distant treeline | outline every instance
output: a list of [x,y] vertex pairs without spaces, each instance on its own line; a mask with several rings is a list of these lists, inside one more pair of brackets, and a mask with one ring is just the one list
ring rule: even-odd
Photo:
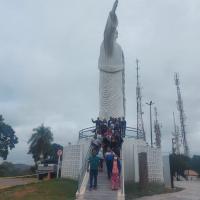
[[3,162],[0,166],[0,177],[4,177],[21,176],[33,174],[35,173],[35,167],[33,166],[31,166],[23,164],[14,164],[10,162]]
[[193,170],[200,174],[200,155],[195,155],[191,158],[181,154],[180,155],[172,154],[170,156],[170,160],[171,172],[173,175],[174,176],[178,175],[184,176],[184,171],[187,170]]

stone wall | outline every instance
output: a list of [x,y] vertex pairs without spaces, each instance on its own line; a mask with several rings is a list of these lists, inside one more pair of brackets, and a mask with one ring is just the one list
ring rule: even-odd
[[78,173],[80,169],[81,150],[81,145],[71,145],[64,147],[63,152],[63,157],[61,171],[61,177],[64,178],[68,178],[77,179],[78,177]]
[[69,178],[77,180],[79,173],[85,158],[87,152],[89,148],[90,141],[85,140],[76,145],[69,145],[63,148],[63,157],[61,171],[61,177],[64,178]]
[[[122,150],[124,163],[124,181],[130,181],[139,182],[139,159],[138,154],[143,152],[147,153],[148,182],[163,182],[163,168],[161,151],[160,149],[152,148],[146,144],[143,140],[138,140],[134,138],[125,138],[122,146]],[[63,158],[61,172],[61,177],[68,178],[77,179],[81,168],[83,163],[91,141],[89,140],[82,140],[76,145],[69,145],[64,147],[63,154]]]
[[169,155],[164,155],[163,158],[163,169],[164,183],[166,187],[171,187],[171,179],[170,168]]
[[144,141],[135,139],[133,138],[126,138],[124,141],[122,149],[124,162],[125,176],[125,181],[130,181],[139,182],[139,162],[138,154],[144,152],[148,153],[147,154],[147,159],[148,177],[148,181],[151,182],[163,182],[163,170],[162,157],[161,150],[156,148],[152,148],[145,143]]
[[141,140],[137,140],[134,138],[125,138],[122,146],[122,150],[124,162],[124,173],[125,171],[124,177],[125,181],[130,181],[139,182],[139,166],[138,153],[141,153],[139,152],[138,151],[138,145],[145,146],[145,142]]
[[162,182],[164,181],[163,176],[163,166],[161,150],[156,148],[152,148],[148,146],[149,147],[146,147],[147,156],[148,162],[148,181],[151,182]]

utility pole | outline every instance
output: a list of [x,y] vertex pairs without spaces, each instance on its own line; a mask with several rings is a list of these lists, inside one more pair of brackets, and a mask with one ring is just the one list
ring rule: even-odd
[[136,67],[137,73],[137,80],[136,93],[137,107],[137,139],[139,139],[139,95],[140,97],[139,91],[140,93],[139,86],[139,77],[138,73],[139,67],[138,68],[139,61],[137,58],[136,61],[137,69]]
[[173,177],[174,163],[174,157],[175,153],[174,142],[174,138],[172,138],[172,152],[170,162],[171,160],[170,167],[170,171],[171,183],[171,187],[174,188],[174,181]]
[[185,115],[183,107],[183,103],[181,95],[180,86],[179,76],[178,73],[175,73],[175,83],[177,90],[177,96],[178,98],[177,103],[177,107],[179,112],[180,118],[181,131],[181,135],[183,139],[184,155],[189,156],[189,149],[187,139],[185,127]]
[[152,111],[151,106],[154,104],[151,100],[149,103],[145,103],[150,106],[150,127],[151,141],[151,147],[153,147],[153,143],[152,132]]
[[139,80],[139,61],[140,60],[136,59],[136,64],[137,68],[136,66],[137,74],[137,79],[136,94],[137,110],[137,139],[144,139],[142,140],[146,141],[146,137],[144,129],[143,119],[142,114],[143,116],[142,107],[142,101],[141,88]]

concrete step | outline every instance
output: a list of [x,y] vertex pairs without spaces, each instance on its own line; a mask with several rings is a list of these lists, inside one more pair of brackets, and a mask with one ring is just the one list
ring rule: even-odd
[[106,171],[104,172],[99,172],[97,181],[98,183],[97,189],[95,190],[89,191],[89,182],[87,189],[86,189],[84,194],[78,196],[77,200],[115,200],[119,199],[118,196],[119,191],[118,190],[114,190],[114,192],[111,188],[111,182],[107,177]]

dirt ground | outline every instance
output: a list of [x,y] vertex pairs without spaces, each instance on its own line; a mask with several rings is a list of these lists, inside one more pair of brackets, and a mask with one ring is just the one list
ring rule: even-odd
[[0,189],[2,189],[18,185],[24,185],[30,183],[37,182],[37,179],[35,178],[0,178]]

